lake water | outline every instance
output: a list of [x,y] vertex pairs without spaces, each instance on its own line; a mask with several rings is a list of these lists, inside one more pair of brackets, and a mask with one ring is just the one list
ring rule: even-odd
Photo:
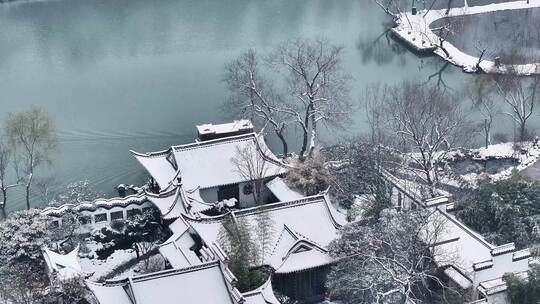
[[[146,180],[145,172],[129,154],[130,149],[142,152],[160,150],[174,144],[187,143],[195,138],[195,124],[225,121],[220,106],[227,94],[221,79],[224,64],[249,47],[265,52],[285,40],[301,36],[310,38],[325,37],[332,42],[345,45],[344,66],[354,76],[353,97],[359,99],[361,90],[368,84],[379,81],[393,83],[408,79],[426,81],[445,64],[438,58],[418,58],[390,39],[385,33],[389,19],[371,0],[152,0],[62,0],[42,2],[21,2],[0,5],[0,120],[4,120],[7,113],[26,109],[34,103],[46,109],[56,122],[60,137],[60,144],[49,171],[55,178],[54,190],[62,188],[68,182],[87,179],[98,189],[108,195],[115,194],[114,187],[120,183],[137,184]],[[449,87],[458,88],[471,77],[449,65],[441,75]],[[349,134],[358,134],[364,127],[364,113],[359,107],[354,114]],[[8,209],[12,210],[23,207],[22,194],[16,193]]]
[[[514,64],[519,64],[537,62],[540,57],[540,8],[533,8],[509,11],[502,11],[476,15],[453,17],[449,19],[454,25],[454,32],[449,35],[448,40],[457,47],[467,53],[476,56],[480,56],[481,51],[485,50],[484,58],[490,60],[499,57],[503,63]],[[432,28],[440,27],[446,20],[442,19],[433,23]],[[485,37],[491,37],[486,40]]]

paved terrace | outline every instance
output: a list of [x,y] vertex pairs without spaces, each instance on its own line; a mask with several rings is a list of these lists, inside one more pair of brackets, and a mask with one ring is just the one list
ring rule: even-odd
[[538,160],[530,167],[524,170],[524,174],[538,181],[540,181],[540,160]]
[[[401,13],[396,15],[397,22],[397,26],[392,29],[393,34],[417,52],[422,53],[434,53],[449,62],[457,66],[462,67],[465,72],[477,72],[477,67],[478,57],[466,53],[459,49],[451,43],[447,41],[442,42],[442,46],[446,52],[441,49],[440,40],[438,36],[430,29],[430,24],[446,17],[455,17],[501,11],[534,8],[540,7],[540,0],[518,1],[479,6],[455,8],[451,9],[448,15],[446,15],[446,9],[432,10],[428,11],[424,10],[419,11],[414,15],[410,12]],[[480,63],[480,67],[485,73],[505,74],[511,69],[522,75],[540,74],[540,63],[512,65],[501,64],[497,66],[493,61],[484,60]]]

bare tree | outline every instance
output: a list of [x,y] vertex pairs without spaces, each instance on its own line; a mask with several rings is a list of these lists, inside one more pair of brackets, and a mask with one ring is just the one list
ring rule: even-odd
[[445,42],[453,35],[458,35],[462,33],[466,27],[465,18],[461,17],[456,17],[450,18],[446,17],[441,19],[440,19],[433,23],[435,27],[431,29],[434,33],[436,33],[438,38],[437,47],[444,52],[445,55],[448,59],[450,56],[449,51],[445,49]]
[[375,3],[387,14],[395,18],[397,18],[399,14],[403,11],[406,2],[408,2],[409,1],[399,0],[374,0]]
[[[262,154],[253,146],[247,146],[242,149],[237,147],[236,157],[231,160],[235,166],[237,171],[244,179],[248,180],[252,189],[251,192],[256,205],[261,205],[265,203],[263,199],[264,179],[267,174],[268,169],[268,165]],[[269,254],[272,248],[272,243],[274,232],[274,221],[267,212],[261,212],[256,215],[255,220],[256,224],[252,230],[256,232],[255,245],[260,248],[259,255],[261,265],[268,254]]]
[[477,61],[475,65],[476,71],[476,73],[480,73],[484,72],[483,67],[482,69],[481,64],[486,58],[487,57],[494,57],[495,53],[491,51],[488,45],[485,41],[477,41],[475,47],[478,53],[478,56]]
[[252,145],[248,145],[243,148],[236,147],[236,155],[230,160],[234,165],[236,170],[244,179],[248,181],[252,189],[251,193],[253,197],[254,201],[257,205],[263,204],[262,195],[264,184],[264,178],[267,174],[268,169],[268,164],[264,157],[256,147]]
[[425,210],[414,212],[396,212],[392,210],[384,210],[377,221],[367,223],[362,221],[354,222],[344,227],[339,238],[331,243],[330,252],[338,261],[332,269],[328,277],[328,285],[331,294],[332,300],[336,299],[345,304],[360,303],[433,303],[444,302],[450,295],[459,297],[459,293],[449,287],[439,275],[437,264],[442,262],[447,263],[455,260],[455,254],[451,252],[445,252],[436,246],[442,239],[445,233],[445,223],[442,218],[433,216],[434,211]]
[[271,57],[270,62],[278,71],[288,75],[286,82],[288,92],[292,98],[286,104],[284,111],[294,117],[302,132],[302,146],[299,154],[302,158],[312,151],[317,144],[319,135],[319,125],[324,124],[342,128],[347,122],[350,114],[351,104],[349,94],[349,84],[351,77],[342,70],[341,59],[344,47],[332,45],[327,40],[318,40],[314,41],[299,39],[282,44]]
[[229,100],[226,104],[227,110],[238,116],[249,115],[251,119],[254,123],[259,123],[265,126],[269,125],[281,142],[284,157],[288,154],[288,144],[286,138],[286,132],[289,116],[281,110],[283,101],[281,96],[276,93],[272,81],[262,76],[260,69],[260,60],[254,50],[250,49],[225,66],[224,82],[226,83],[231,94]]
[[325,149],[324,151],[328,158],[327,162],[330,168],[332,177],[330,180],[331,185],[330,192],[333,198],[336,198],[340,205],[348,209],[351,217],[358,211],[354,203],[360,195],[372,198],[362,211],[362,215],[366,218],[379,216],[379,211],[392,205],[391,198],[391,185],[381,176],[381,169],[391,169],[392,159],[392,154],[377,141],[373,144],[368,141],[364,142],[361,138],[351,138],[345,140],[341,143]]
[[519,131],[519,140],[523,141],[527,140],[527,124],[531,116],[535,113],[537,100],[537,92],[540,82],[540,76],[534,76],[530,78],[525,78],[514,75],[505,75],[503,76],[496,76],[492,79],[494,80],[498,95],[502,97],[509,109],[503,113],[507,115],[518,125]]
[[491,132],[493,120],[499,113],[499,108],[494,97],[494,87],[488,78],[483,76],[477,76],[468,88],[468,94],[472,103],[472,107],[480,113],[483,118],[481,125],[483,131],[485,147],[487,148],[491,143]]
[[369,126],[369,140],[372,145],[379,145],[377,144],[387,145],[386,138],[387,138],[385,125],[387,118],[385,111],[384,99],[388,94],[389,87],[383,86],[379,83],[368,85],[364,92],[363,99],[364,106],[365,106],[367,122]]
[[33,106],[30,110],[9,114],[5,127],[8,138],[10,143],[14,148],[21,161],[22,169],[25,175],[26,203],[28,209],[30,209],[30,191],[36,168],[43,164],[50,161],[49,154],[55,149],[57,141],[56,131],[53,122],[45,111],[39,107]]
[[[301,148],[299,154],[301,159],[305,159],[317,144],[319,137],[319,128],[321,124],[337,128],[345,126],[349,118],[351,106],[349,95],[349,84],[351,77],[342,70],[341,59],[344,47],[332,45],[325,40],[310,40],[298,39],[280,45],[265,61],[268,74],[272,75],[279,80],[279,85],[275,85],[259,71],[259,61],[254,51],[248,51],[226,66],[224,79],[228,86],[231,93],[227,109],[237,115],[245,113],[266,125],[270,125],[282,143],[285,155],[288,151],[288,146],[285,135],[288,124],[300,129],[302,140]],[[282,74],[283,78],[274,76]]]
[[463,143],[468,137],[465,132],[469,126],[465,116],[454,96],[434,85],[423,85],[415,83],[405,82],[390,89],[385,99],[385,112],[388,116],[388,122],[387,126],[389,135],[394,134],[394,148],[399,151],[404,158],[412,162],[414,166],[409,166],[409,172],[416,173],[418,170],[421,174],[416,175],[429,187],[430,195],[434,196],[438,180],[436,165],[443,159],[449,150],[459,143]]
[[2,193],[2,199],[3,199],[0,203],[0,207],[2,214],[3,218],[6,218],[6,208],[8,200],[8,190],[15,187],[20,186],[18,181],[12,183],[8,182],[8,170],[10,166],[14,161],[11,147],[10,147],[8,142],[0,135],[0,190]]
[[[419,8],[425,10],[425,15],[434,8],[438,8],[437,4],[442,3],[446,3],[446,8],[445,15],[449,15],[454,0],[374,0],[375,3],[387,14],[395,18],[399,18],[402,11],[409,9],[409,3],[411,11],[414,8]],[[417,3],[423,4],[421,7],[417,7]],[[467,4],[466,0],[464,0],[464,5],[468,5]]]

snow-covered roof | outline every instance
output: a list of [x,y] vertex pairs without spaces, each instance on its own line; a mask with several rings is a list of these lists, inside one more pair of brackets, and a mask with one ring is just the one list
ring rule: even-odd
[[[495,246],[486,241],[483,237],[466,226],[462,223],[454,216],[446,212],[444,206],[440,206],[433,209],[431,216],[431,223],[442,223],[443,227],[440,231],[441,232],[435,248],[436,252],[435,258],[440,267],[448,267],[445,272],[451,279],[461,286],[469,286],[477,287],[480,283],[500,278],[506,273],[511,272],[522,272],[528,270],[528,258],[530,254],[529,250],[516,251],[513,243],[506,244],[499,246]],[[466,280],[470,282],[470,286]]]
[[445,274],[462,287],[470,285],[465,281],[470,281],[475,289],[483,282],[499,279],[506,273],[518,273],[526,271],[529,267],[528,260],[531,254],[528,249],[517,251],[513,243],[496,246],[488,242],[480,235],[462,223],[453,215],[447,211],[455,209],[454,203],[448,203],[448,197],[439,197],[426,200],[419,198],[409,187],[403,186],[403,180],[395,177],[388,172],[383,172],[383,176],[399,190],[410,198],[420,207],[432,211],[430,215],[430,229],[439,229],[435,247],[435,259],[438,265],[446,269]]
[[146,191],[147,198],[151,202],[159,209],[163,219],[171,219],[178,218],[182,212],[186,213],[184,202],[182,199],[181,191],[181,187],[177,187],[165,192],[158,194],[154,194]]
[[452,266],[450,266],[444,270],[444,273],[456,283],[464,290],[466,290],[472,286],[472,281],[466,276],[459,271],[459,270]]
[[254,133],[244,134],[245,135],[234,136],[183,145],[175,146],[166,151],[143,154],[132,152],[138,161],[143,165],[156,181],[162,190],[167,189],[172,186],[176,179],[180,178],[187,192],[197,188],[202,189],[243,182],[248,180],[239,172],[233,161],[238,155],[239,150],[250,150],[258,153],[253,155],[254,159],[261,157],[266,163],[266,169],[263,177],[275,176],[285,172],[285,167],[267,147],[262,137]]
[[283,261],[275,267],[276,273],[283,274],[298,272],[304,270],[324,266],[332,263],[333,259],[329,255],[327,250],[306,241],[298,241],[288,252],[285,256],[281,257]]
[[146,193],[148,200],[154,204],[161,212],[163,219],[175,219],[181,216],[181,214],[188,214],[195,215],[213,208],[213,204],[205,203],[200,196],[198,188],[189,192],[184,190],[184,186],[181,184],[169,190],[162,192],[159,194],[155,194],[148,192]]
[[167,149],[169,150],[163,151],[143,154],[132,151],[131,152],[139,163],[147,170],[152,177],[157,183],[161,189],[167,189],[178,175],[179,173],[177,169],[173,165],[170,161],[171,157],[171,149]]
[[450,256],[440,254],[437,262],[442,266],[452,263],[466,273],[468,273],[473,269],[473,265],[478,262],[491,259],[491,251],[494,247],[482,238],[483,237],[471,230],[460,222],[452,215],[438,208],[432,213],[432,220],[437,223],[445,225],[440,231],[437,249],[441,252],[449,253]]
[[[178,269],[201,264],[203,262],[192,249],[196,243],[190,232],[190,228],[183,218],[179,218],[168,227],[174,232],[172,236],[161,245],[159,247],[160,253],[168,260],[172,267]],[[213,252],[207,251],[209,253],[201,258],[208,260],[214,259]]]
[[267,187],[279,201],[286,201],[297,200],[303,198],[304,196],[296,191],[292,189],[279,177],[275,177],[275,178],[267,182],[266,185]]
[[[331,204],[325,195],[317,195],[298,200],[271,204],[231,212],[236,221],[244,221],[248,225],[254,228],[249,230],[256,234],[258,223],[258,217],[262,214],[267,215],[271,226],[268,230],[272,232],[267,241],[272,247],[271,254],[267,254],[261,264],[268,265],[277,270],[288,272],[298,271],[327,264],[331,261],[321,255],[327,255],[326,248],[331,241],[338,237],[338,229],[346,223]],[[184,216],[186,221],[201,237],[206,243],[210,244],[215,242],[219,243],[219,236],[223,221],[230,215],[223,215],[214,217],[200,218],[196,219],[188,216]],[[304,249],[295,251],[294,247],[300,249],[300,244],[304,245]],[[261,239],[255,235],[254,240]]]
[[87,282],[88,286],[101,304],[152,304],[156,303],[165,304],[187,303],[208,304],[238,304],[244,301],[243,296],[232,286],[234,278],[225,273],[225,267],[219,260],[208,263],[202,264],[196,266],[180,269],[167,270],[146,275],[142,275],[119,281],[108,281],[103,284]]
[[129,290],[127,284],[123,282],[118,284],[102,284],[89,281],[85,281],[87,286],[94,295],[97,300],[99,304],[134,304],[135,302],[130,297]]
[[252,132],[254,128],[250,120],[236,120],[230,123],[216,124],[204,124],[196,126],[199,137],[207,135],[223,135],[232,133],[245,132]]
[[79,250],[79,246],[78,246],[70,252],[66,254],[60,254],[52,251],[46,247],[43,248],[43,255],[46,263],[51,273],[56,273],[60,279],[68,279],[82,274],[82,268],[79,262],[78,255]]

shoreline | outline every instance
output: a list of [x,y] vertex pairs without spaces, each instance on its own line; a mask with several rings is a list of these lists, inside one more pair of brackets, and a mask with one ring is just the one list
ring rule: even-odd
[[501,64],[497,65],[494,61],[486,60],[481,60],[478,65],[479,57],[468,54],[458,48],[451,43],[445,40],[441,43],[439,36],[433,32],[430,26],[433,22],[446,18],[481,14],[495,12],[536,8],[540,8],[540,0],[529,0],[530,4],[525,0],[494,4],[490,4],[481,6],[454,8],[446,15],[446,9],[433,10],[429,11],[423,10],[418,11],[415,16],[411,12],[401,13],[396,16],[396,26],[391,29],[392,34],[410,48],[419,54],[427,54],[431,53],[436,55],[456,66],[462,68],[465,73],[473,73],[482,72],[490,74],[503,74],[512,73],[523,76],[540,74],[540,62],[536,63],[522,64]]

